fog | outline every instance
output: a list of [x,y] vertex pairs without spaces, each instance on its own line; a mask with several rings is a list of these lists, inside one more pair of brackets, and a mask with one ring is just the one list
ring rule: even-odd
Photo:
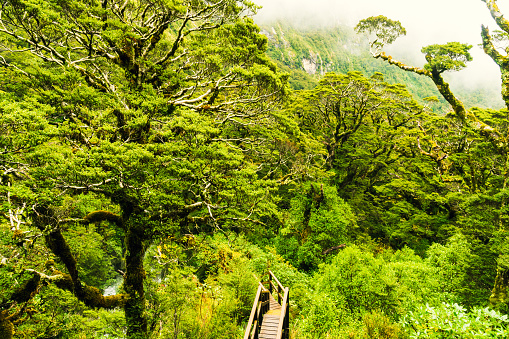
[[[338,24],[342,24],[354,27],[360,19],[378,15],[384,15],[394,20],[399,20],[407,31],[407,35],[398,39],[387,51],[396,58],[416,66],[421,66],[425,63],[424,56],[420,51],[422,47],[431,44],[457,41],[473,45],[471,52],[474,59],[465,70],[451,74],[449,78],[453,88],[460,85],[472,88],[481,87],[500,88],[500,74],[498,66],[482,51],[480,33],[482,24],[487,25],[492,31],[498,28],[485,5],[481,0],[429,0],[425,1],[393,0],[356,0],[352,1],[342,0],[253,0],[259,5],[263,6],[255,17],[256,22],[265,23],[280,19],[287,19],[299,26],[315,25],[322,26],[332,26]],[[503,0],[498,4],[502,12],[509,14],[509,1]]]

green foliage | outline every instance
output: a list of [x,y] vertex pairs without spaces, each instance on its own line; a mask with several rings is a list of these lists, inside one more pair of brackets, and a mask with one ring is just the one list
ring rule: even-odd
[[83,272],[82,277],[83,281],[89,285],[96,286],[102,290],[117,274],[110,269],[116,266],[120,269],[118,264],[123,256],[120,249],[111,248],[107,242],[108,237],[101,236],[95,226],[87,227],[79,226],[65,233],[69,238],[69,244],[73,247],[80,271]]
[[[428,148],[429,139],[422,130],[422,120],[431,124],[446,124],[414,101],[403,86],[387,84],[379,72],[368,78],[357,72],[351,72],[345,75],[330,73],[324,76],[319,85],[312,91],[301,93],[301,100],[296,100],[290,108],[298,117],[301,129],[322,142],[325,166],[333,175],[331,182],[337,187],[338,194],[350,204],[358,219],[357,223],[361,230],[376,238],[383,238],[397,248],[407,245],[423,253],[433,241],[446,239],[451,229],[450,214],[444,196],[448,190],[435,172],[436,163],[424,156],[423,138]],[[290,246],[298,246],[296,241]]]
[[386,339],[407,338],[406,334],[398,324],[392,323],[388,317],[379,313],[373,312],[370,314],[366,314],[363,319],[363,322],[365,326],[364,334],[364,338],[374,339],[377,338]]
[[[451,115],[439,116],[416,102],[409,92],[418,93],[428,105],[437,105],[436,90],[406,72],[394,72],[362,53],[352,30],[340,27],[330,34],[318,30],[298,31],[281,23],[259,35],[259,28],[243,13],[257,9],[250,1],[128,1],[122,9],[116,2],[6,1],[2,6],[0,110],[0,335],[10,339],[15,328],[17,337],[239,338],[250,312],[257,284],[270,269],[291,290],[290,313],[293,333],[298,337],[405,338],[404,326],[413,337],[506,336],[507,318],[497,312],[476,308],[489,300],[503,312],[507,312],[507,273],[509,269],[507,111],[473,109],[461,119]],[[450,43],[425,47],[426,69],[436,74],[464,68],[471,59],[469,44]],[[400,22],[378,16],[361,21],[355,30],[376,35],[371,47],[378,49],[406,33]],[[104,306],[101,289],[118,289],[114,306]],[[285,105],[288,75],[293,86],[306,91],[294,92]],[[298,69],[305,64],[313,66],[309,75]],[[277,71],[277,62],[288,74]]]
[[329,336],[340,326],[340,322],[337,320],[343,317],[348,316],[345,311],[337,307],[333,301],[330,298],[323,294],[318,295],[316,293],[313,297],[313,304],[308,307],[305,318],[300,326],[300,331],[307,334],[302,337],[319,338]]
[[355,218],[348,205],[338,196],[335,188],[324,185],[310,184],[303,187],[301,191],[294,195],[288,215],[288,220],[284,228],[282,228],[276,241],[279,252],[289,260],[295,266],[307,271],[315,269],[324,260],[327,250],[345,243],[349,240],[356,227]]
[[125,336],[125,321],[123,313],[119,310],[93,310],[89,309],[82,303],[76,300],[70,292],[60,290],[51,284],[50,286],[46,287],[34,298],[32,307],[33,313],[28,320],[24,322],[17,328],[15,338],[27,338],[31,337],[52,338],[75,338],[82,336],[89,338],[97,338],[112,337],[121,338]]
[[382,15],[374,17],[370,17],[359,21],[354,30],[359,33],[367,33],[370,35],[374,34],[377,39],[371,42],[371,47],[377,50],[381,50],[384,45],[393,43],[397,38],[403,35],[406,35],[406,31],[399,21],[395,21],[388,18]]
[[509,319],[507,315],[503,315],[495,311],[488,308],[475,308],[469,312],[464,308],[457,304],[452,304],[444,303],[436,307],[428,306],[420,306],[414,311],[410,311],[400,322],[404,328],[408,329],[410,333],[410,338],[497,338],[501,338],[509,336]]
[[[146,262],[152,282],[148,289],[150,320],[154,325],[151,331],[154,336],[186,338],[231,338],[238,337],[249,317],[258,284],[255,274],[261,276],[256,267],[259,263],[265,271],[267,264],[264,260],[264,252],[241,237],[234,239],[235,234],[216,234],[211,237],[203,236],[187,240],[187,246],[182,246],[175,242],[165,241],[149,250]],[[275,260],[282,261],[281,257]]]
[[[4,4],[0,20],[6,29],[0,33],[2,69],[1,91],[10,93],[1,99],[2,119],[0,144],[7,152],[0,154],[3,174],[16,173],[0,180],[2,212],[16,211],[21,234],[31,234],[55,256],[57,266],[36,271],[41,277],[49,276],[56,267],[59,279],[67,278],[67,288],[93,308],[106,299],[99,293],[115,275],[116,270],[124,271],[123,294],[107,300],[120,300],[125,312],[126,337],[136,339],[147,337],[148,321],[146,314],[144,255],[152,242],[162,239],[231,228],[250,228],[271,213],[274,206],[270,193],[279,178],[290,170],[273,165],[286,157],[285,150],[275,149],[269,140],[289,138],[277,127],[281,119],[272,111],[285,98],[287,76],[280,73],[265,54],[267,41],[252,20],[242,14],[257,9],[251,2],[227,0],[218,2],[194,1],[127,2],[123,5],[112,2],[49,1],[42,3],[11,1]],[[40,263],[29,262],[26,268],[35,269]],[[6,219],[13,223],[12,214],[6,213]],[[86,218],[91,212],[96,218]],[[98,292],[90,298],[90,291]]]
[[395,252],[378,247],[376,256],[371,252],[355,246],[348,246],[336,255],[330,263],[321,265],[320,270],[314,274],[312,292],[307,303],[303,304],[294,332],[304,338],[322,338],[327,336],[343,338],[407,338],[406,334],[396,322],[410,309],[425,302],[436,303],[447,300],[448,296],[442,294],[439,284],[435,281],[434,276],[437,270],[425,262],[411,250],[407,248]]
[[461,234],[457,234],[450,238],[445,246],[437,243],[433,244],[426,253],[427,257],[426,262],[437,268],[436,278],[444,292],[451,295],[449,301],[459,303],[468,307],[485,304],[491,292],[491,288],[493,287],[495,271],[493,254],[486,251],[482,252],[483,247],[480,243],[476,246],[469,242],[465,236]]
[[468,51],[473,47],[467,44],[463,44],[458,42],[450,42],[443,45],[436,44],[428,46],[422,48],[421,52],[425,54],[427,62],[424,67],[425,69],[439,73],[447,71],[458,71],[466,67],[466,62],[471,61],[472,57]]
[[[426,265],[410,251],[396,253],[394,258],[389,254],[387,260],[382,256],[375,256],[354,246],[349,246],[343,250],[328,264],[322,267],[317,277],[316,290],[329,296],[338,309],[344,309],[346,314],[354,319],[361,319],[365,313],[377,310],[396,319],[404,313],[408,306],[427,300],[439,298],[437,284],[433,282],[432,277],[434,269]],[[345,318],[339,321],[344,322]]]

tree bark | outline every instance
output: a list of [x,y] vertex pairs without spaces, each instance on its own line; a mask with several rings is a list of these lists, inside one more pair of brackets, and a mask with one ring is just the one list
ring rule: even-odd
[[9,311],[5,310],[4,311],[0,311],[0,338],[7,339],[12,339],[14,334],[14,326],[8,317],[8,312]]
[[496,307],[502,304],[509,302],[509,299],[507,294],[508,290],[509,282],[509,271],[505,269],[499,268],[497,270],[497,274],[493,290],[489,300],[491,306]]
[[503,55],[497,51],[495,47],[491,36],[487,27],[482,26],[481,34],[483,42],[483,49],[486,54],[491,57],[494,62],[498,65],[501,73],[502,88],[501,92],[502,96],[507,108],[509,109],[509,58]]
[[462,102],[456,98],[450,88],[449,84],[446,82],[438,71],[431,71],[431,78],[435,84],[437,88],[441,94],[451,106],[458,117],[463,121],[465,121],[467,114],[467,112]]
[[147,318],[145,309],[144,281],[146,276],[143,264],[143,260],[145,252],[145,236],[144,228],[140,221],[134,216],[126,235],[126,273],[124,283],[125,290],[129,296],[124,309],[127,326],[127,339],[144,339],[148,337],[147,328]]

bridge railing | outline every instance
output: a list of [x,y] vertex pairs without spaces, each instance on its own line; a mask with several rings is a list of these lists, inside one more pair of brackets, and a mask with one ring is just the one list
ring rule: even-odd
[[273,272],[269,270],[269,279],[268,277],[269,290],[271,294],[276,291],[278,303],[281,305],[281,313],[278,330],[277,334],[276,339],[285,339],[289,338],[289,288],[282,285],[276,277]]
[[253,305],[251,313],[244,337],[244,339],[258,339],[259,334],[264,315],[266,314],[270,307],[269,294],[277,297],[277,301],[281,306],[281,310],[276,339],[289,339],[289,288],[282,285],[271,270],[268,273],[268,280],[264,283],[268,285],[268,290],[263,283],[259,283],[258,290]]
[[284,293],[282,306],[280,318],[277,335],[276,334],[276,339],[288,339],[289,337],[289,288],[287,287],[285,288],[284,289]]
[[250,316],[244,337],[244,339],[258,339],[258,337],[263,319],[263,317],[268,310],[270,306],[269,295],[270,291],[265,288],[261,282],[259,285]]
[[283,294],[284,290],[283,286],[275,276],[273,272],[269,270],[268,279],[268,289],[272,295],[275,290],[277,294],[277,300],[280,305],[282,305],[281,303],[284,296]]

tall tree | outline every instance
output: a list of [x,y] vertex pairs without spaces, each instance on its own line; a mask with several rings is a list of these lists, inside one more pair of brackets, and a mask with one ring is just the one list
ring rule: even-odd
[[497,24],[501,31],[495,31],[493,35],[491,35],[488,27],[483,25],[481,33],[483,44],[483,48],[486,54],[490,56],[494,62],[498,65],[501,73],[502,85],[502,97],[506,104],[507,108],[509,108],[509,56],[503,43],[498,49],[497,44],[508,40],[509,36],[509,21],[505,19],[499,8],[498,8],[496,0],[481,0],[487,4],[486,5],[489,10],[491,15]]
[[[19,78],[25,95],[51,107],[45,118],[58,129],[51,140],[34,148],[26,155],[28,180],[12,182],[7,194],[10,198],[23,191],[14,201],[32,206],[26,220],[44,237],[46,245],[65,268],[68,287],[76,297],[91,307],[124,307],[128,338],[146,338],[148,334],[145,301],[143,258],[148,246],[155,238],[194,232],[218,230],[230,226],[240,227],[257,221],[263,213],[263,206],[271,202],[266,198],[277,172],[278,161],[273,161],[270,141],[277,132],[278,119],[271,112],[285,94],[285,78],[265,56],[266,39],[247,15],[257,10],[251,2],[230,0],[198,1],[52,1],[11,0],[2,2],[0,22],[1,61],[14,75],[4,85],[6,90],[12,90]],[[125,259],[124,294],[104,297],[99,289],[84,283],[73,251],[65,237],[65,226],[76,222],[85,224],[104,222],[123,236]],[[89,210],[86,215],[77,215],[64,201],[84,194],[91,194],[102,199],[107,210]]]
[[399,21],[394,21],[383,16],[376,16],[361,20],[354,29],[360,33],[365,32],[376,37],[370,41],[370,49],[374,58],[379,58],[406,71],[413,72],[431,78],[442,95],[451,105],[458,117],[465,119],[467,112],[462,102],[458,100],[451,90],[448,83],[443,79],[442,74],[447,71],[457,71],[462,69],[466,66],[465,62],[473,60],[468,50],[473,46],[456,42],[452,42],[444,45],[432,45],[425,47],[421,50],[425,55],[427,63],[424,68],[409,66],[404,64],[382,51],[384,46],[393,42],[400,36],[406,34],[406,31]]

